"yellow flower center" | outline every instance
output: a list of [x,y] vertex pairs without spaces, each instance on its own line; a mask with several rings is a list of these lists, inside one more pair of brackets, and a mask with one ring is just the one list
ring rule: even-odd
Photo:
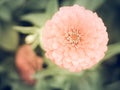
[[66,35],[67,40],[72,44],[78,44],[80,40],[80,36],[78,32],[76,32],[70,31],[72,32],[68,32]]

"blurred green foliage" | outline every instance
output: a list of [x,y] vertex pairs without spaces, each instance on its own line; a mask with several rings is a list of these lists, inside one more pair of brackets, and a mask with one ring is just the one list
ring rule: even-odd
[[[118,0],[0,0],[0,90],[119,90],[120,78],[119,79],[120,73],[120,61],[118,61],[120,58],[120,45],[119,41],[120,41],[119,37],[120,31],[119,32],[120,24],[120,15],[119,11],[120,7],[120,1]],[[75,4],[78,4],[82,6],[85,6],[86,8],[97,12],[98,14],[103,20],[108,29],[109,36],[110,40],[109,39],[109,44],[112,44],[107,48],[109,49],[104,59],[106,61],[102,61],[100,65],[96,69],[88,70],[85,71],[80,74],[69,74],[60,69],[55,68],[50,70],[48,69],[49,70],[44,69],[43,71],[39,72],[35,75],[35,78],[37,78],[37,82],[35,86],[31,86],[27,85],[21,80],[19,75],[16,69],[15,63],[15,59],[14,59],[17,48],[21,45],[20,40],[24,42],[24,38],[21,38],[21,34],[23,35],[34,34],[38,28],[42,28],[47,20],[51,18],[54,13],[62,6],[70,6]]]

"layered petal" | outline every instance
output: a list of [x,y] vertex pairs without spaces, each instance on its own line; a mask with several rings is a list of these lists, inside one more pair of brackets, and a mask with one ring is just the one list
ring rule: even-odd
[[42,38],[43,46],[46,52],[47,57],[49,58],[55,63],[59,66],[71,70],[69,71],[73,71],[77,72],[82,70],[87,69],[93,66],[99,62],[104,56],[107,49],[108,37],[108,35],[106,31],[106,28],[101,18],[95,13],[89,10],[87,10],[83,7],[76,5],[72,6],[67,6],[61,7],[59,11],[55,13],[51,20],[48,21],[45,26],[43,30]]

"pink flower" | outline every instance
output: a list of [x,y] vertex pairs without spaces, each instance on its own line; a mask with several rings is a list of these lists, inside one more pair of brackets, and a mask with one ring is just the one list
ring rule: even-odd
[[43,63],[42,58],[41,58],[34,53],[36,52],[33,51],[31,46],[29,45],[24,45],[22,46],[21,46],[18,50],[16,54],[16,63],[15,61],[16,65],[16,66],[18,69],[21,77],[25,82],[26,83],[31,85],[35,83],[35,79],[32,78],[32,75],[36,73],[35,72],[42,69],[42,65]]
[[83,7],[77,6],[79,5],[73,5],[75,6],[71,6],[61,7],[59,11],[55,13],[55,14],[52,18],[52,19],[47,22],[44,29],[43,30],[42,38],[43,44],[43,46],[46,52],[46,56],[52,60],[55,63],[61,67],[68,69],[71,71],[76,72],[86,69],[90,68],[91,67],[100,61],[104,56],[107,49],[108,37],[108,35],[106,31],[106,27],[104,25],[103,21],[97,15],[97,14],[89,10],[87,10]]

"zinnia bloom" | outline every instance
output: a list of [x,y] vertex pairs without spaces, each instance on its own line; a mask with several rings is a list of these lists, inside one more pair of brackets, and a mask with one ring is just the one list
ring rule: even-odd
[[41,58],[35,54],[35,53],[32,49],[30,45],[24,45],[22,46],[18,49],[18,50],[16,54],[16,66],[18,69],[21,77],[27,84],[31,84],[30,85],[35,83],[35,79],[32,78],[32,75],[36,73],[35,72],[42,69],[42,65],[43,63],[42,58]]
[[87,10],[83,7],[76,5],[73,6],[69,6],[61,7],[59,11],[55,13],[51,20],[48,20],[43,30],[42,34],[43,48],[44,48],[46,52],[46,56],[52,60],[55,63],[61,67],[68,69],[71,71],[77,72],[82,70],[87,69],[91,67],[97,63],[102,59],[105,54],[106,49],[107,51],[108,35],[106,31],[106,27],[104,25],[103,21],[99,18],[97,14],[89,10]]

